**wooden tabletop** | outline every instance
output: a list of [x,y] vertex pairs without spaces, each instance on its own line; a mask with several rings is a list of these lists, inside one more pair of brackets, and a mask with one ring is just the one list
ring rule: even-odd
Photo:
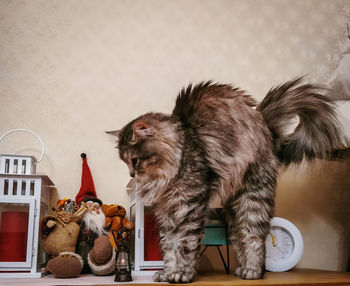
[[345,273],[306,269],[304,270],[293,270],[285,272],[267,272],[264,279],[256,280],[245,280],[235,277],[231,273],[230,275],[222,274],[205,274],[203,273],[198,275],[196,280],[191,285],[218,285],[216,286],[225,285],[294,285],[350,285],[350,273]]
[[[350,273],[344,273],[328,271],[314,270],[294,270],[286,272],[278,273],[267,272],[264,279],[256,280],[243,280],[237,277],[234,277],[233,274],[226,275],[224,272],[220,273],[199,273],[196,279],[193,283],[185,285],[194,286],[202,285],[205,286],[223,286],[232,285],[236,286],[251,285],[271,285],[275,286],[298,285],[332,285],[350,285]],[[92,274],[81,274],[78,278],[64,279],[55,278],[51,275],[46,276],[41,278],[31,279],[26,278],[0,279],[0,285],[36,286],[43,285],[43,286],[52,285],[122,285],[125,283],[118,283],[114,282],[114,275],[106,276],[96,276]],[[170,285],[167,283],[156,283],[152,281],[152,276],[148,275],[149,276],[134,276],[133,281],[129,284],[138,285]]]
[[[264,279],[254,280],[245,280],[233,276],[233,274],[217,273],[199,273],[193,283],[186,285],[201,286],[223,286],[232,285],[236,286],[253,285],[271,285],[275,286],[298,285],[304,286],[315,285],[350,285],[350,273],[316,270],[307,269],[299,270],[298,269],[285,272],[267,272]],[[149,282],[144,284],[133,281],[133,285],[169,285],[166,283],[155,283]]]

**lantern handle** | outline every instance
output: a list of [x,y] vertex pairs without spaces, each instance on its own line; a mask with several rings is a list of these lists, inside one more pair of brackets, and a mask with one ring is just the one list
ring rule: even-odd
[[41,145],[41,149],[42,149],[41,155],[38,161],[36,162],[40,162],[42,159],[44,155],[45,150],[44,147],[43,141],[41,139],[37,134],[30,130],[26,129],[12,129],[3,134],[0,138],[0,142],[2,141],[4,137],[5,137],[11,133],[19,131],[23,131],[31,134],[36,137],[39,141]]

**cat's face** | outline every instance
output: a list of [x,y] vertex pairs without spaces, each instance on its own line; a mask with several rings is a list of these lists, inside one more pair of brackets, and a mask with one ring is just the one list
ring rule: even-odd
[[144,186],[143,191],[145,193],[150,191],[149,188],[155,187],[155,184],[160,184],[165,185],[177,174],[180,162],[181,152],[180,143],[178,137],[177,125],[171,121],[169,116],[158,113],[149,113],[132,121],[119,131],[110,132],[118,136],[118,146],[120,158],[125,162],[129,170],[130,176],[135,178],[140,187]]

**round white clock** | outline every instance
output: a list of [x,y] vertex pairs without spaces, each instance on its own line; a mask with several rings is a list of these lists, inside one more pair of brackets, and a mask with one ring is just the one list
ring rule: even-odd
[[300,232],[294,224],[287,220],[279,217],[275,217],[271,220],[270,227],[270,232],[267,237],[265,242],[266,250],[266,255],[265,264],[266,270],[275,272],[279,272],[286,271],[294,267],[299,261],[302,255],[303,251],[303,240]]

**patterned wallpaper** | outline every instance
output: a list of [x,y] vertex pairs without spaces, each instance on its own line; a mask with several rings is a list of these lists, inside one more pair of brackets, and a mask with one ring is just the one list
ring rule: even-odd
[[[129,1],[115,0],[87,1],[33,0],[1,0],[0,9],[0,133],[13,128],[28,128],[40,134],[47,150],[44,159],[38,166],[39,171],[49,175],[56,184],[57,189],[53,199],[64,196],[74,198],[79,189],[81,176],[81,152],[87,153],[99,197],[106,203],[117,203],[129,207],[129,197],[124,188],[129,179],[127,169],[118,157],[111,140],[103,131],[119,128],[135,117],[147,111],[170,112],[174,104],[174,100],[181,87],[189,83],[212,79],[216,81],[236,84],[259,99],[274,85],[304,74],[312,81],[326,83],[338,61],[342,44],[346,41],[346,23],[350,18],[350,2],[346,0],[242,0],[139,0]],[[18,134],[12,136],[0,144],[0,153],[23,153],[39,156],[40,149],[35,140],[25,135]],[[317,261],[308,255],[303,265],[311,268],[318,266]],[[340,269],[338,262],[323,262],[322,267],[330,269]],[[337,256],[333,255],[333,261],[337,261]]]

